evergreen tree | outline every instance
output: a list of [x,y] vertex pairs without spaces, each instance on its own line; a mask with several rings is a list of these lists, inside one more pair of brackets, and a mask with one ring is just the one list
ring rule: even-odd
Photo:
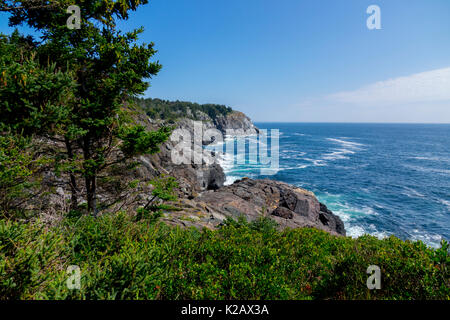
[[[10,25],[15,26],[25,24],[41,33],[41,42],[37,45],[30,37],[26,38],[30,44],[33,54],[30,60],[51,75],[60,78],[49,87],[42,84],[28,82],[22,86],[26,89],[21,91],[14,87],[12,82],[3,83],[4,88],[0,92],[0,98],[2,102],[1,121],[10,128],[28,133],[43,134],[65,145],[65,154],[59,166],[69,175],[69,184],[72,191],[72,207],[76,208],[78,203],[79,175],[83,178],[89,212],[97,214],[97,176],[110,165],[127,160],[139,154],[158,152],[158,146],[168,138],[170,129],[164,128],[151,133],[142,126],[127,120],[127,110],[132,109],[132,101],[150,86],[146,80],[157,74],[161,67],[160,63],[149,61],[155,53],[154,44],[138,44],[138,36],[144,29],[123,33],[116,28],[116,21],[129,19],[129,11],[135,11],[139,5],[146,4],[147,0],[123,0],[119,1],[107,0],[47,1],[17,1],[1,0],[0,11],[10,12]],[[70,15],[66,11],[69,6],[74,4],[80,7],[81,20],[80,29],[68,29],[67,22]],[[1,71],[4,77],[13,76],[9,67],[3,63]],[[29,100],[26,90],[34,93],[38,98]],[[24,71],[26,78],[30,71]]]

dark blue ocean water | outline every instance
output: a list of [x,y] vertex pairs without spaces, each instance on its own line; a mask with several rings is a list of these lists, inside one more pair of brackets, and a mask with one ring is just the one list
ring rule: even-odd
[[[279,150],[279,169],[277,173],[268,177],[305,188],[314,192],[316,196],[344,221],[348,235],[355,237],[368,233],[381,238],[393,234],[403,239],[421,240],[429,245],[438,247],[441,239],[450,240],[450,125],[394,124],[323,124],[301,123],[256,123],[260,129],[280,129]],[[224,164],[228,184],[239,177],[265,178],[260,173],[257,165],[238,165],[225,159]]]

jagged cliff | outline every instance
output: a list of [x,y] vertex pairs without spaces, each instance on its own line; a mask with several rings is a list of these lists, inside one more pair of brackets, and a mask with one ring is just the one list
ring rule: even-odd
[[[242,216],[251,221],[263,216],[269,217],[277,222],[281,228],[315,227],[337,235],[345,235],[344,225],[341,220],[316,199],[313,193],[284,183],[270,180],[262,180],[242,179],[229,186],[224,186],[225,176],[223,169],[216,161],[211,164],[201,163],[175,164],[172,160],[172,151],[177,142],[169,140],[161,146],[161,150],[158,154],[141,156],[135,160],[140,165],[130,167],[130,163],[119,163],[98,179],[98,196],[100,212],[124,210],[132,214],[147,203],[151,197],[152,186],[150,182],[159,175],[169,175],[175,177],[179,185],[178,192],[179,200],[171,203],[177,210],[166,210],[162,219],[169,224],[188,226],[214,228],[221,224],[228,217],[237,218]],[[193,137],[195,128],[200,125],[202,133],[209,129],[216,129],[227,135],[230,129],[236,134],[257,134],[259,130],[244,113],[222,107],[213,107],[215,111],[210,113],[208,107],[186,107],[179,117],[170,119],[150,118],[144,110],[138,110],[135,115],[135,120],[150,130],[154,130],[164,125],[170,125],[188,131]],[[42,180],[39,201],[32,198],[24,204],[26,209],[36,212],[43,218],[52,221],[61,217],[61,212],[67,212],[67,205],[70,195],[70,190],[65,182],[67,177],[59,176],[47,170],[38,179]],[[44,140],[38,141],[46,148],[58,148]],[[212,141],[203,141],[204,146]],[[128,189],[127,185],[136,185]]]
[[228,217],[236,219],[242,216],[251,222],[263,216],[268,217],[276,221],[280,228],[293,228],[310,227],[326,231],[335,235],[346,235],[344,225],[340,218],[335,215],[323,204],[319,202],[313,193],[307,190],[276,181],[270,180],[256,180],[244,178],[229,185],[215,190],[205,191],[192,199],[179,199],[178,204],[183,210],[167,214],[164,219],[167,223],[179,225],[214,228],[221,224]]
[[[269,180],[262,180],[242,179],[229,186],[223,186],[225,175],[219,164],[205,165],[186,164],[174,165],[171,159],[171,151],[174,146],[173,142],[168,141],[162,148],[161,152],[157,155],[141,157],[145,170],[155,171],[152,175],[163,173],[169,174],[177,178],[180,185],[180,199],[176,204],[181,211],[166,213],[164,219],[167,223],[187,226],[208,227],[213,228],[220,224],[228,217],[236,218],[243,216],[250,220],[254,220],[262,215],[272,218],[283,228],[313,227],[338,235],[345,235],[344,225],[340,218],[333,214],[324,204],[320,203],[312,192],[280,182]],[[179,118],[176,122],[176,127],[185,129],[193,134],[194,128],[194,119],[201,119],[202,131],[215,128],[226,134],[230,129],[247,134],[254,134],[260,131],[243,112],[232,111],[212,117],[201,111],[194,111],[187,108],[187,115],[197,114],[191,118]],[[149,128],[155,128],[165,122],[146,119]],[[144,176],[150,172],[142,172]],[[202,144],[209,144],[207,140]]]
[[[201,191],[208,190],[214,190],[222,187],[225,180],[225,176],[222,168],[216,163],[209,165],[202,163],[202,165],[197,164],[179,165],[174,164],[171,158],[171,152],[175,144],[173,141],[167,141],[161,148],[161,152],[155,155],[141,157],[140,159],[147,170],[154,171],[155,174],[164,173],[170,174],[178,178],[182,191],[184,196],[191,197]],[[185,129],[194,137],[194,123],[201,124],[201,131],[205,132],[209,129],[217,129],[224,135],[229,134],[231,129],[237,134],[257,134],[259,130],[244,113],[232,110],[225,113],[218,113],[212,116],[205,112],[200,110],[193,110],[188,106],[183,113],[183,117],[180,117],[175,120],[154,119],[141,115],[138,120],[147,126],[151,131],[162,125],[174,125],[176,129]],[[205,146],[213,141],[202,141]]]

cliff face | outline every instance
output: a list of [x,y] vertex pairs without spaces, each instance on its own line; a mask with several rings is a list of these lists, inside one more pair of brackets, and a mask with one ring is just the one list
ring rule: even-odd
[[232,129],[242,131],[246,134],[253,134],[258,133],[258,130],[244,113],[237,111],[223,105],[211,104],[199,104],[190,102],[178,101],[170,101],[164,100],[147,98],[149,99],[138,99],[137,102],[148,116],[156,122],[161,121],[181,123],[184,127],[189,127],[187,119],[191,120],[200,121],[204,123],[211,128],[215,128],[226,134],[226,130]]
[[[181,198],[176,204],[181,210],[176,212],[167,213],[164,218],[166,223],[179,225],[214,228],[221,224],[227,217],[237,218],[243,216],[249,220],[254,220],[262,216],[266,216],[276,221],[281,228],[290,227],[290,228],[311,227],[323,230],[336,235],[345,235],[344,225],[340,218],[333,214],[324,204],[320,203],[312,192],[280,182],[269,180],[255,180],[244,178],[229,186],[223,186],[225,176],[222,168],[218,164],[208,165],[204,164],[200,165],[189,164],[183,165],[174,165],[170,157],[174,142],[167,142],[160,153],[149,158],[155,167],[177,178],[180,184]],[[234,111],[226,115],[218,115],[214,119],[205,114],[195,114],[196,119],[202,118],[202,131],[214,128],[225,134],[231,129],[237,134],[255,134],[259,131],[245,114]],[[183,118],[178,120],[176,127],[188,130],[193,136],[194,130],[194,119]],[[209,144],[207,140],[202,144]]]
[[187,114],[195,114],[195,116],[177,119],[176,124],[177,127],[186,129],[192,133],[194,129],[194,121],[202,122],[203,130],[211,129],[212,128],[217,129],[223,133],[224,135],[231,130],[241,134],[257,134],[259,130],[244,113],[237,111],[233,111],[229,113],[225,114],[219,114],[212,117],[207,114],[203,112],[199,111],[194,112],[188,111]]
[[216,128],[223,132],[225,135],[227,132],[227,130],[231,129],[237,131],[243,132],[246,134],[258,134],[259,130],[251,121],[246,115],[241,112],[235,111],[225,116],[221,115],[216,118],[213,122]]
[[[224,187],[225,173],[219,164],[195,164],[191,162],[187,164],[175,164],[172,160],[172,151],[178,142],[168,141],[161,146],[161,152],[154,155],[145,155],[136,159],[141,165],[131,170],[125,163],[121,164],[107,172],[98,181],[98,201],[103,204],[104,210],[110,211],[123,210],[135,214],[137,208],[144,206],[152,196],[151,192],[153,187],[148,182],[161,175],[169,175],[175,177],[179,185],[178,191],[179,199],[171,204],[179,209],[165,212],[163,219],[166,223],[176,225],[213,228],[217,227],[228,217],[237,218],[242,216],[249,220],[255,220],[264,215],[276,221],[281,228],[311,227],[324,230],[334,235],[346,235],[342,221],[335,215],[310,192],[284,183],[270,180],[252,180],[246,178]],[[196,114],[189,118],[179,118],[175,124],[176,128],[186,129],[193,137],[195,128],[201,124],[201,131],[214,128],[226,134],[233,128],[235,134],[255,134],[259,132],[247,116],[240,112],[232,111],[225,114],[217,114],[213,117],[201,111],[196,110]],[[58,219],[58,212],[66,212],[70,191],[64,179],[49,172],[42,177],[42,187],[47,195],[40,202],[30,201],[26,205],[28,209],[38,212],[47,220]],[[143,113],[138,113],[136,121],[144,125],[151,131],[167,123],[153,120]],[[122,187],[136,180],[140,182],[137,187],[127,191],[121,191]],[[43,140],[42,145],[50,147]],[[212,141],[202,141],[206,145]]]
[[[220,165],[216,163],[209,165],[204,163],[200,164],[184,164],[178,165],[174,164],[171,158],[171,154],[176,142],[168,141],[161,147],[161,152],[155,155],[141,157],[141,161],[147,170],[153,171],[150,175],[155,176],[161,173],[169,174],[174,176],[179,180],[181,187],[182,195],[192,197],[199,192],[207,190],[215,190],[223,186],[225,179],[225,175]],[[221,114],[212,117],[205,113],[200,111],[192,111],[189,109],[185,112],[193,118],[181,118],[176,121],[175,128],[187,130],[194,137],[195,124],[201,124],[201,131],[204,132],[210,129],[217,129],[224,135],[234,132],[236,134],[257,134],[259,130],[246,115],[241,112],[233,111],[225,115]],[[141,118],[140,121],[145,122],[149,129],[153,130],[166,122],[162,121],[156,122],[149,119]],[[202,141],[204,146],[212,142],[210,141]],[[142,172],[143,176],[148,176],[149,173]],[[193,148],[192,153],[196,152]]]

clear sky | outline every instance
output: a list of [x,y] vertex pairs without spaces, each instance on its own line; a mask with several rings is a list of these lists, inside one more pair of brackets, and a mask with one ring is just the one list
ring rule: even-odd
[[[125,23],[119,25],[126,30],[144,25],[143,41],[153,41],[158,51],[157,58],[164,67],[152,81],[146,96],[174,100],[225,104],[246,113],[255,121],[374,122],[450,122],[450,0],[444,0],[192,0],[151,0],[149,5],[142,7]],[[369,30],[366,25],[368,5],[377,4],[381,10],[381,30]],[[7,32],[5,16],[1,16],[0,31]]]

